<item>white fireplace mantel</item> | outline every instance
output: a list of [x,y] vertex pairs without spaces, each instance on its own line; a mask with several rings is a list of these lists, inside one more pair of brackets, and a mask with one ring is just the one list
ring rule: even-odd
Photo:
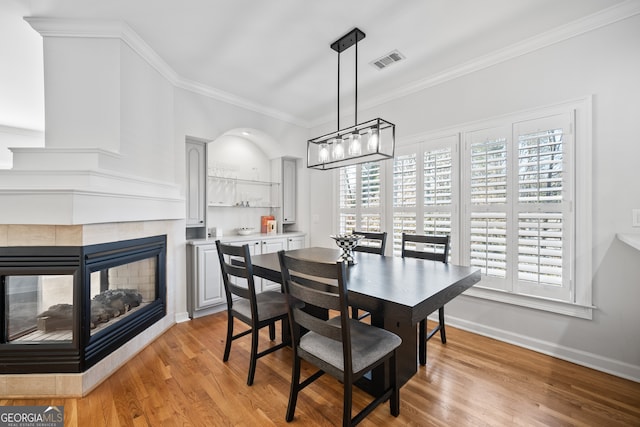
[[111,165],[119,160],[119,154],[97,149],[72,149],[23,148],[14,150],[16,164],[13,170],[0,170],[0,202],[4,207],[0,215],[0,224],[47,224],[70,225],[115,222],[164,220],[184,218],[184,201],[178,185],[110,170]]

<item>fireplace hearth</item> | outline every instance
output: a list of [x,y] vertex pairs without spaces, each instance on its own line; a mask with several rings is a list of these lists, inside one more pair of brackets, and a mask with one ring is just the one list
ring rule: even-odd
[[85,371],[166,315],[166,235],[84,246],[0,247],[0,294],[4,299],[0,321],[0,374],[27,373],[77,373]]

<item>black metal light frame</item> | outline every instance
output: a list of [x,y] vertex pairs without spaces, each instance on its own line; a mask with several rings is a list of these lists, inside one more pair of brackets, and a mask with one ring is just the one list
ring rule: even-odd
[[[395,147],[395,125],[380,118],[374,119],[358,124],[357,117],[358,110],[357,105],[358,100],[357,77],[357,48],[358,42],[365,38],[365,33],[355,28],[331,44],[330,47],[338,53],[338,80],[337,131],[308,140],[307,145],[307,167],[322,170],[327,170],[361,163],[384,160],[393,158]],[[353,126],[340,129],[340,54],[355,44],[355,118]]]

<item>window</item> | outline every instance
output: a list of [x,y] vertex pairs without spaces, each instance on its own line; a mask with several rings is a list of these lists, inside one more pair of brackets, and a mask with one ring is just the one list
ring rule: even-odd
[[[417,142],[399,141],[393,161],[344,168],[340,169],[340,232],[353,230],[390,231],[394,256],[400,256],[402,232],[451,236],[450,262],[479,268],[484,278],[465,294],[469,295],[591,319],[591,174],[590,97],[551,107],[456,127],[437,136],[426,135]],[[390,188],[388,201],[382,192],[385,184]],[[383,169],[385,164],[389,165],[385,176]]]
[[573,174],[573,163],[569,154],[572,143],[572,122],[570,113],[562,113],[547,117],[517,122],[512,125],[465,132],[464,170],[469,171],[464,184],[467,209],[465,234],[469,265],[480,268],[485,278],[480,286],[514,293],[569,301],[571,296],[571,276],[567,267],[570,263],[572,227],[570,206],[573,198],[568,181]]
[[[456,205],[454,198],[456,185],[454,174],[455,155],[457,151],[458,135],[453,135],[429,140],[400,149],[393,162],[393,245],[394,255],[400,255],[401,247],[402,233],[442,235],[452,235],[453,230],[452,223],[455,219],[451,217]],[[451,254],[455,245],[451,245]]]
[[339,227],[340,233],[348,233],[356,230],[361,231],[378,232],[382,230],[382,177],[381,172],[383,167],[381,162],[373,162],[339,168]]

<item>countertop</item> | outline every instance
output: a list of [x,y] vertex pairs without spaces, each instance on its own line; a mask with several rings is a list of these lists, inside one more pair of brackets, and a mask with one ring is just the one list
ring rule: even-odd
[[231,234],[220,237],[211,237],[204,239],[196,239],[188,240],[187,244],[195,246],[215,243],[216,239],[222,242],[234,242],[251,241],[264,239],[285,238],[306,235],[306,232],[298,232],[274,233],[266,234],[268,233],[257,233],[246,235]]

